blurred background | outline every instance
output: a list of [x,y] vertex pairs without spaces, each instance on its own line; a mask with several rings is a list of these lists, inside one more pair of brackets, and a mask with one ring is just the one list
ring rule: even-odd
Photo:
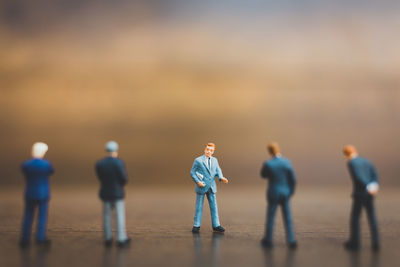
[[283,154],[292,160],[301,185],[351,185],[341,151],[343,145],[351,143],[357,146],[361,154],[371,159],[376,165],[384,185],[399,185],[400,125],[400,34],[400,1],[324,0],[295,0],[202,1],[154,0],[149,1],[107,0],[0,0],[0,143],[3,151],[0,155],[1,185],[22,185],[23,180],[19,167],[21,162],[29,158],[31,146],[36,140],[49,143],[48,157],[57,169],[52,184],[68,185],[97,183],[94,172],[94,162],[104,155],[103,147],[107,140],[116,140],[120,145],[120,155],[125,160],[131,180],[131,185],[193,186],[189,173],[194,158],[202,154],[205,142],[217,143],[216,153],[225,176],[234,184],[260,184],[259,173],[262,162],[268,158],[265,149],[267,142],[276,141],[281,144]]

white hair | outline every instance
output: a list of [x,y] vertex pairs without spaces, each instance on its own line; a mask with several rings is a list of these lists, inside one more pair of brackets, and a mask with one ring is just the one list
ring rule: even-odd
[[42,142],[37,142],[33,144],[32,149],[32,156],[36,158],[43,158],[46,153],[48,150],[48,145]]

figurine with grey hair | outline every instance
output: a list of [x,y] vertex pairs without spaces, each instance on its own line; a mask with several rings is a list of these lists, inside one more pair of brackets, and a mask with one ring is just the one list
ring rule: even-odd
[[22,165],[22,171],[25,177],[26,186],[25,189],[25,204],[22,227],[22,234],[19,245],[23,248],[30,246],[30,239],[31,231],[35,210],[38,209],[37,223],[36,242],[39,245],[46,246],[50,246],[50,241],[46,236],[46,232],[49,202],[50,198],[50,193],[49,176],[54,173],[54,169],[50,162],[43,158],[48,150],[47,144],[40,142],[36,142],[32,148],[32,159],[25,161]]
[[100,198],[103,202],[103,221],[105,244],[108,247],[112,245],[111,209],[115,209],[116,216],[117,240],[117,245],[120,247],[126,247],[130,242],[130,238],[127,236],[125,224],[125,218],[124,187],[127,182],[127,175],[124,163],[118,156],[119,145],[114,141],[109,141],[105,146],[107,156],[96,163],[95,170],[101,185],[99,194]]

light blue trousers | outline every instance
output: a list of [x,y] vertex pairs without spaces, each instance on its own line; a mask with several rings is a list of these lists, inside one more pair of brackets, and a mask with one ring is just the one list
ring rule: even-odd
[[116,218],[117,237],[117,241],[122,242],[126,240],[128,238],[126,233],[125,220],[125,209],[124,200],[120,199],[122,200],[110,201],[104,201],[103,204],[103,220],[104,232],[105,240],[111,240],[112,236],[111,213],[112,208],[115,208]]
[[194,226],[196,227],[200,227],[201,225],[203,206],[204,200],[204,196],[206,195],[207,197],[210,209],[211,216],[212,222],[212,226],[215,227],[220,226],[220,222],[219,220],[217,202],[216,198],[215,193],[212,193],[210,189],[206,194],[201,194],[197,194],[194,220]]

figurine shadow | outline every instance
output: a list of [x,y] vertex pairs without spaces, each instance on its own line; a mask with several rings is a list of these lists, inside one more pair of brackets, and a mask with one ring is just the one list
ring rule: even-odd
[[218,266],[220,260],[219,249],[221,240],[225,237],[223,233],[215,233],[215,231],[212,235],[211,242],[210,246],[204,247],[204,241],[201,237],[200,233],[193,233],[194,255],[194,261],[193,266]]

